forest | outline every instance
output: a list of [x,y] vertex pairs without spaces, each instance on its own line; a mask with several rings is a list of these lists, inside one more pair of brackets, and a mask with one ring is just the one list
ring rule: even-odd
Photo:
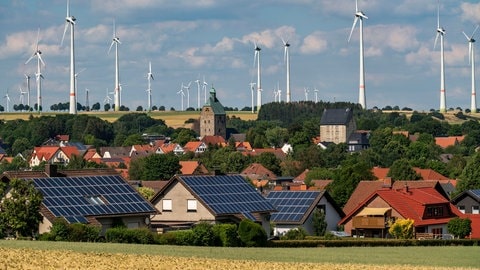
[[[480,158],[476,151],[480,143],[480,123],[470,115],[459,112],[454,115],[459,120],[452,124],[444,120],[443,115],[433,111],[428,113],[412,112],[408,115],[395,111],[386,113],[381,110],[361,110],[357,105],[348,103],[294,102],[289,104],[283,103],[264,104],[258,114],[258,119],[246,121],[233,117],[228,119],[227,126],[228,134],[244,133],[248,142],[255,148],[282,147],[286,142],[294,148],[284,160],[279,160],[274,154],[266,153],[253,157],[236,151],[230,139],[229,146],[223,148],[212,146],[204,153],[200,155],[187,154],[180,156],[167,155],[148,162],[142,160],[132,164],[130,174],[141,180],[168,180],[172,172],[159,171],[160,164],[175,164],[175,160],[200,160],[210,170],[219,170],[224,173],[239,173],[254,161],[260,163],[279,176],[296,176],[308,168],[307,184],[313,179],[330,179],[334,180],[328,189],[340,205],[344,204],[359,181],[364,180],[374,180],[371,170],[375,166],[389,168],[392,180],[415,180],[420,177],[413,172],[413,167],[430,168],[452,179],[459,179],[457,191],[474,188],[480,188],[480,173],[476,170],[480,165]],[[82,114],[76,115],[59,114],[55,116],[30,117],[29,120],[0,121],[0,130],[1,146],[9,156],[21,155],[27,159],[34,147],[59,134],[69,134],[71,142],[79,142],[99,148],[105,146],[130,146],[136,144],[145,144],[142,134],[162,134],[182,146],[189,141],[197,140],[198,134],[192,129],[168,127],[163,120],[153,119],[147,113],[139,112],[122,115],[113,124],[97,117]],[[370,148],[357,153],[349,153],[345,144],[331,145],[324,150],[313,143],[312,139],[319,136],[319,125],[322,114],[326,108],[352,108],[358,130],[369,130]],[[465,135],[458,145],[442,148],[435,143],[435,137]],[[0,171],[21,169],[27,165],[17,157],[11,164],[4,162],[0,163]],[[71,162],[70,168],[94,166],[84,162]],[[406,131],[416,137],[415,141],[393,131]],[[142,173],[147,167],[158,172]],[[173,173],[179,168],[172,165]],[[159,164],[156,169],[152,164]]]

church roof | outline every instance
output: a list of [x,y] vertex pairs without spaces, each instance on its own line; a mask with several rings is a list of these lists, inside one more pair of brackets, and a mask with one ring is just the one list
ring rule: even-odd
[[208,106],[212,107],[212,109],[215,115],[226,115],[226,113],[223,106],[217,98],[216,95],[216,90],[212,87],[210,91],[210,96],[207,102],[204,106]]

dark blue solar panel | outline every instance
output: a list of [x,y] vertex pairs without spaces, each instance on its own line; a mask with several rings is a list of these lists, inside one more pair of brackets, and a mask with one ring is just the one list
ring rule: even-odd
[[476,190],[471,190],[472,193],[479,199],[480,199],[480,189],[474,189]]
[[[40,178],[32,179],[37,189],[41,191],[44,197],[43,204],[57,217],[64,217],[70,222],[86,222],[85,216],[94,216],[103,215],[120,214],[143,213],[154,212],[155,208],[150,204],[119,176],[90,176],[88,177],[66,177]],[[96,197],[99,201],[104,203],[104,205],[97,205],[87,198]]]
[[271,204],[275,206],[278,212],[272,213],[271,220],[275,222],[299,222],[303,217],[315,201],[318,196],[323,192],[321,191],[273,191],[268,194],[267,199]]
[[180,177],[185,183],[194,192],[217,214],[230,214],[274,211],[276,209],[250,185],[244,178],[239,175],[207,176],[181,176]]

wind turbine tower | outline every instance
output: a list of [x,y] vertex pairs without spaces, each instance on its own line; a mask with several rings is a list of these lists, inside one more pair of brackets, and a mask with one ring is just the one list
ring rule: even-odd
[[478,24],[470,37],[463,32],[463,33],[467,40],[469,44],[469,62],[471,65],[471,112],[477,113],[476,96],[475,73],[475,50],[474,45],[475,41],[474,36],[479,27],[479,25]]
[[184,94],[183,90],[185,87],[183,83],[184,82],[182,82],[180,90],[176,93],[179,94],[181,98],[181,111],[184,111],[184,100],[185,92]]
[[190,94],[189,90],[191,85],[191,81],[187,84],[189,85],[185,85],[183,86],[187,91],[187,109],[190,108]]
[[10,100],[11,102],[8,92],[8,88],[7,91],[4,97],[6,100],[6,112],[10,112]]
[[[35,50],[31,57],[24,63],[27,64],[35,57],[37,57],[37,72],[35,73],[37,86],[37,112],[40,112],[42,107],[41,96],[41,80],[44,78],[41,72],[41,65],[45,66],[45,64],[41,56],[42,52],[40,51],[38,47],[39,37],[39,32],[40,30],[38,28],[37,37],[37,38]],[[27,75],[27,79],[29,82],[29,78]]]
[[288,42],[288,40],[286,41],[282,39],[282,41],[284,45],[284,59],[286,66],[286,101],[288,104],[291,100],[290,81],[290,68],[289,49],[290,45]]
[[360,59],[359,80],[359,98],[358,103],[363,107],[361,108],[366,109],[366,104],[365,81],[364,61],[363,30],[363,20],[368,18],[363,12],[358,9],[358,0],[356,0],[356,9],[354,21],[351,30],[348,40],[348,42],[350,41],[353,31],[358,21],[359,21],[359,31],[360,41],[359,39],[360,45]]
[[248,85],[250,85],[251,93],[251,110],[253,114],[254,112],[254,99],[255,85],[257,84],[252,82]]
[[195,82],[196,82],[197,86],[197,109],[201,108],[200,107],[200,82],[198,78]]
[[27,93],[27,104],[30,109],[30,76],[26,74],[24,74],[26,79]]
[[254,63],[256,60],[257,68],[257,112],[259,111],[262,104],[262,90],[263,92],[261,85],[261,70],[260,53],[261,49],[255,42],[255,47],[254,52],[255,50],[254,59]]
[[70,15],[69,8],[69,0],[67,0],[67,8],[66,21],[61,43],[63,44],[64,37],[69,26],[70,26],[70,95],[69,114],[75,114],[77,113],[76,109],[77,105],[76,98],[75,75],[75,66],[74,43],[74,29],[76,18]]
[[90,90],[86,88],[85,87],[85,92],[86,98],[85,107],[87,111],[90,111],[89,100],[89,92]]
[[119,72],[119,64],[118,49],[118,45],[122,43],[120,41],[116,34],[115,21],[113,21],[113,36],[111,44],[109,48],[108,53],[108,55],[110,51],[114,44],[115,46],[115,76],[114,97],[115,101],[114,99],[115,106],[114,111],[119,111],[120,109],[120,93]]
[[318,103],[318,91],[320,91],[316,88],[314,88],[315,102],[316,103]]
[[148,111],[151,111],[152,106],[151,103],[152,94],[151,93],[151,80],[155,80],[154,79],[151,66],[151,62],[149,62],[149,72],[147,74],[148,90],[147,88],[148,100]]
[[438,0],[437,13],[437,32],[435,40],[434,47],[435,49],[439,36],[440,38],[440,60],[441,68],[440,89],[440,112],[445,114],[446,110],[446,98],[445,79],[445,75],[444,54],[444,36],[446,32],[444,28],[440,26],[440,20],[439,13],[440,5]]

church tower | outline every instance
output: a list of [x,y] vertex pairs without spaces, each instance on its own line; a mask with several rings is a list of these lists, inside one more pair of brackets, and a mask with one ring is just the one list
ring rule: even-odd
[[203,106],[200,117],[200,137],[202,138],[206,136],[220,136],[226,139],[226,113],[222,105],[217,98],[215,89],[212,87],[210,91],[210,96],[205,105]]

